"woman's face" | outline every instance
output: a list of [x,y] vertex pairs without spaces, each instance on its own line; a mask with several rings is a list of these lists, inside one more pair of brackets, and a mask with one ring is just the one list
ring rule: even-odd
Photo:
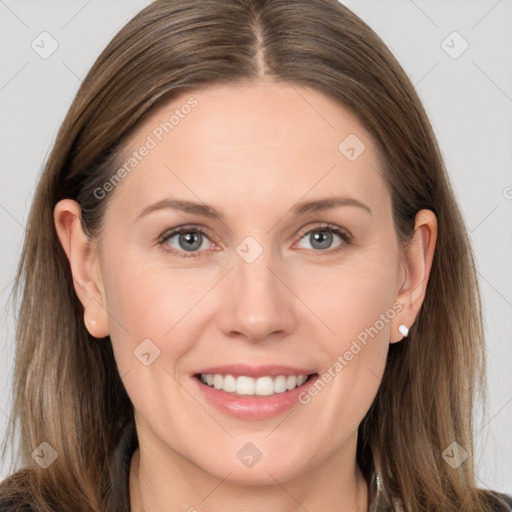
[[[415,320],[403,314],[400,291],[406,275],[392,220],[391,202],[374,144],[356,117],[314,89],[268,82],[250,86],[216,86],[172,100],[143,122],[126,152],[126,168],[95,194],[109,200],[99,254],[104,304],[118,369],[134,406],[140,444],[155,460],[170,459],[182,466],[239,482],[273,483],[301,475],[321,464],[354,462],[358,426],[376,395],[384,369],[390,341],[401,340],[398,325]],[[314,375],[297,389],[291,391],[300,375]],[[202,383],[196,375],[203,374],[215,387]],[[323,200],[342,200],[322,208]]]

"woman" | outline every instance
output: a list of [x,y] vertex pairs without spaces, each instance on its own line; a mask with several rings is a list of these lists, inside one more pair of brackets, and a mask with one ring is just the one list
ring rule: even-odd
[[106,48],[85,79],[62,126],[35,195],[16,284],[22,295],[17,341],[13,418],[21,424],[20,459],[25,466],[3,482],[0,493],[5,510],[125,511],[336,510],[473,511],[512,510],[512,498],[475,487],[471,414],[474,398],[484,379],[484,343],[478,290],[470,243],[427,117],[407,76],[374,31],[335,0],[242,0],[209,2],[157,0],[131,20]]

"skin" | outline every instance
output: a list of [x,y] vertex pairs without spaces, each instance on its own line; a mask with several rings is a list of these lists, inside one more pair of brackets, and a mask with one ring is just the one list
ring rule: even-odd
[[[136,411],[135,417],[140,446],[131,462],[130,493],[132,511],[298,511],[367,511],[369,490],[356,461],[357,428],[375,398],[385,366],[389,344],[404,340],[398,325],[412,326],[423,302],[437,235],[436,217],[429,209],[418,212],[413,242],[407,249],[398,242],[393,224],[390,195],[380,174],[379,156],[369,135],[350,112],[313,89],[263,81],[255,85],[216,85],[193,94],[199,103],[111,192],[101,239],[88,241],[79,224],[80,207],[68,198],[56,204],[54,215],[57,232],[71,265],[76,292],[84,306],[84,320],[91,335],[100,338],[110,334],[119,371]],[[190,374],[204,366],[237,363],[302,365],[321,374],[349,349],[357,335],[372,325],[396,303],[402,307],[317,396],[272,419],[247,421],[219,412],[192,385]],[[223,221],[170,209],[158,211],[136,220],[140,209],[169,197],[203,202],[224,212]],[[155,242],[170,228],[189,223],[208,232],[192,258],[179,255],[188,254],[176,235],[165,242],[174,254]],[[290,211],[298,202],[334,196],[349,196],[367,204],[371,212],[349,205],[294,217]],[[126,153],[141,147],[153,130],[192,95],[186,94],[164,105],[139,127]],[[335,234],[324,249],[311,237],[327,222],[352,233],[353,241],[349,245]],[[356,134],[367,149],[352,163],[337,148],[348,134]],[[148,337],[162,352],[149,367],[134,357],[133,350]],[[261,245],[263,253],[251,264],[240,257],[235,248],[249,235]],[[263,457],[250,469],[238,460],[237,451],[249,441],[258,447]]]

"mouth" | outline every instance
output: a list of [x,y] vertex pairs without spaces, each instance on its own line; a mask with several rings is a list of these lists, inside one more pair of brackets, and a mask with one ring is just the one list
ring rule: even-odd
[[303,407],[299,399],[304,390],[314,384],[320,375],[310,369],[279,365],[271,365],[255,367],[243,364],[204,368],[190,376],[195,384],[199,396],[214,406],[220,412],[241,420],[265,420],[282,414],[294,407]]
[[202,384],[211,388],[236,396],[267,397],[289,392],[304,386],[317,374],[313,373],[306,375],[302,374],[292,375],[281,374],[276,376],[266,375],[255,378],[248,375],[238,375],[215,373],[199,373],[194,375]]

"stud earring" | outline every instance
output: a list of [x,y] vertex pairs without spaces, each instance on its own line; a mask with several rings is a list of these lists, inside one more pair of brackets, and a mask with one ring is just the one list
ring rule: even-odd
[[94,325],[96,325],[96,320],[91,320],[91,324]]
[[376,481],[377,491],[379,494],[382,490],[382,486],[380,474],[376,473]]
[[405,324],[403,324],[399,326],[399,330],[401,334],[405,337],[407,337],[409,330]]

